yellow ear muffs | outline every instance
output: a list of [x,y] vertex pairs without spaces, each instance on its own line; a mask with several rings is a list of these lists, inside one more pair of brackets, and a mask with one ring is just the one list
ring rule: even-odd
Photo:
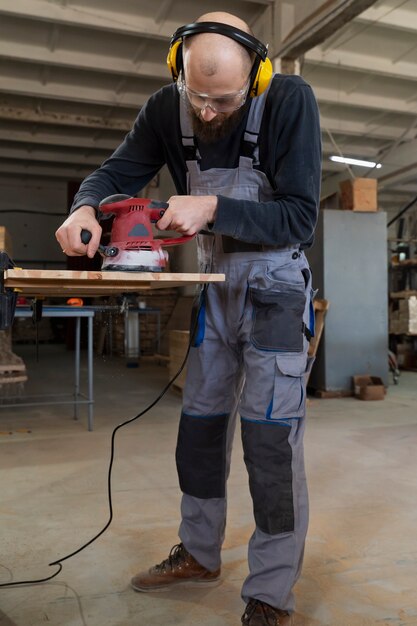
[[265,60],[260,62],[256,75],[252,83],[249,93],[250,97],[255,97],[261,95],[267,88],[272,77],[273,73],[273,69],[272,64],[268,56]]
[[239,29],[226,24],[214,22],[200,22],[189,24],[181,27],[176,30],[171,39],[170,46],[167,57],[167,63],[174,82],[178,80],[179,75],[182,70],[182,43],[184,38],[201,33],[217,33],[231,38],[239,43],[250,51],[255,54],[256,58],[252,67],[251,74],[252,81],[249,91],[249,97],[255,97],[266,91],[273,74],[272,64],[267,55],[268,47],[251,35]]
[[181,60],[178,58],[181,53],[181,49],[182,40],[178,39],[171,45],[168,52],[167,61],[168,67],[171,73],[174,83],[178,79],[179,73],[181,70]]

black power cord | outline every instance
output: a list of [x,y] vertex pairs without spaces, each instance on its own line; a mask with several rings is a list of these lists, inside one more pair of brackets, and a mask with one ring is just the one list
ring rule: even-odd
[[174,377],[170,380],[157,397],[143,410],[135,416],[121,423],[113,430],[111,438],[111,452],[108,473],[107,486],[108,484],[108,498],[110,515],[108,520],[104,527],[91,539],[76,550],[67,555],[48,564],[50,566],[57,566],[58,570],[50,576],[44,578],[18,581],[5,583],[1,583],[0,587],[8,587],[22,585],[27,585],[41,583],[48,581],[56,577],[63,569],[62,562],[76,555],[90,545],[102,535],[111,524],[113,517],[113,511],[111,485],[111,476],[114,459],[115,441],[115,437],[118,430],[140,418],[157,404],[162,398],[184,369],[191,348],[194,342],[195,336],[197,331],[200,314],[205,299],[205,295],[209,285],[205,284],[203,288],[201,289],[194,319],[192,321],[192,327],[190,333],[190,337],[185,356],[181,365]]

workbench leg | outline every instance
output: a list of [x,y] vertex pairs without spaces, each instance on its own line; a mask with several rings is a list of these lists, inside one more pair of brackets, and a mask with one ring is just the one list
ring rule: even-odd
[[89,317],[88,320],[88,430],[91,431],[93,430],[93,405],[94,401],[93,396],[93,317]]
[[80,390],[80,352],[81,330],[81,318],[77,316],[76,321],[76,326],[75,349],[75,377],[74,400],[74,420],[78,420],[78,402]]

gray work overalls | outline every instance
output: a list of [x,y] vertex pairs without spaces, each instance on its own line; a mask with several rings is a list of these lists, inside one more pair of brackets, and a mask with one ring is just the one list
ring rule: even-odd
[[[308,500],[303,457],[303,440],[305,409],[305,376],[307,369],[308,330],[312,326],[311,303],[311,277],[306,258],[297,245],[279,249],[266,246],[250,244],[219,235],[199,234],[198,239],[200,270],[225,273],[226,283],[212,283],[203,294],[195,342],[190,352],[176,454],[180,485],[183,493],[179,536],[186,548],[200,564],[213,572],[220,567],[220,555],[226,524],[226,481],[228,477],[234,425],[234,405],[242,373],[245,381],[237,408],[241,418],[241,433],[256,526],[249,543],[249,574],[242,588],[242,599],[256,598],[280,609],[292,611],[295,605],[292,590],[300,572],[308,520]],[[197,150],[194,146],[195,158],[186,161],[188,173],[188,194],[193,195],[222,195],[239,199],[267,201],[272,199],[272,188],[265,174],[253,168],[258,161],[259,149],[257,143],[267,92],[252,100],[243,142],[252,144],[253,157],[241,156],[238,168],[200,170]],[[181,125],[183,146],[189,152],[194,144],[193,133],[184,103],[181,101]]]

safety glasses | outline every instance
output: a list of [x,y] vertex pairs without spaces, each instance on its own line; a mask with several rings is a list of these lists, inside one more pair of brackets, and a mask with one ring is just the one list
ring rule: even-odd
[[180,72],[177,81],[177,87],[181,97],[188,100],[192,106],[199,110],[203,110],[208,106],[214,113],[232,112],[242,107],[246,100],[249,89],[249,79],[242,89],[233,93],[213,97],[207,94],[196,92],[187,86],[183,77],[182,72]]

